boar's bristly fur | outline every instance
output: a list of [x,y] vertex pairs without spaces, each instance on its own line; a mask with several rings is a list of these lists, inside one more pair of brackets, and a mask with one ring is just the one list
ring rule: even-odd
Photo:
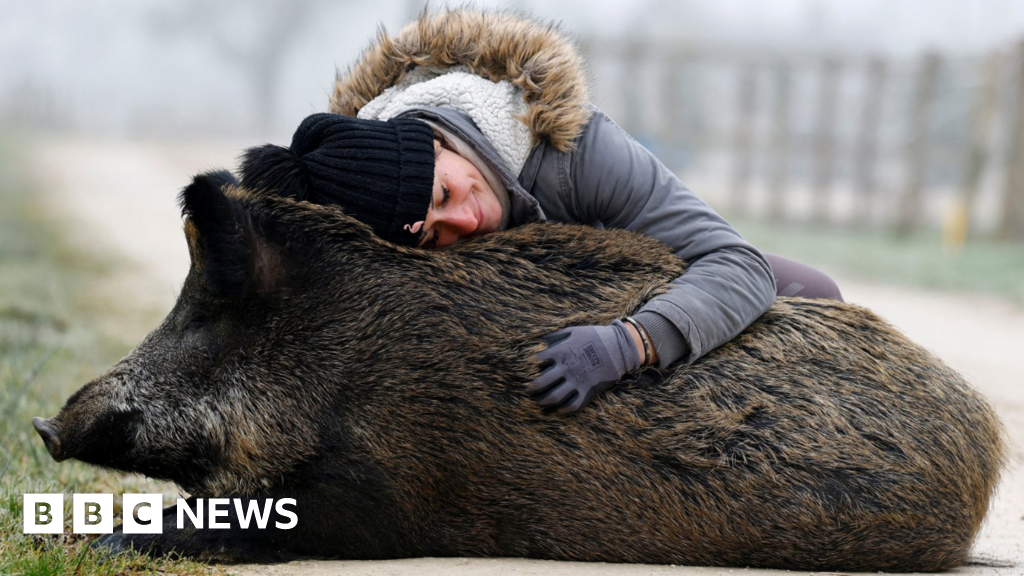
[[[956,373],[869,311],[851,304],[783,298],[736,339],[691,365],[633,374],[573,418],[542,411],[523,389],[539,372],[531,358],[548,332],[572,325],[603,324],[634,311],[684,271],[684,265],[658,242],[640,235],[580,226],[530,225],[431,251],[389,245],[339,210],[239,188],[223,178],[200,177],[183,193],[186,233],[193,264],[178,301],[162,325],[121,362],[70,399],[58,416],[36,425],[58,455],[177,481],[195,497],[295,498],[298,524],[291,530],[240,528],[231,514],[232,529],[176,529],[174,508],[165,511],[164,535],[109,535],[102,544],[231,561],[319,557],[504,556],[591,561],[774,567],[800,570],[934,571],[963,564],[987,510],[1003,458],[1002,430],[989,404]],[[121,438],[110,451],[93,432]],[[98,417],[123,429],[96,425]]]

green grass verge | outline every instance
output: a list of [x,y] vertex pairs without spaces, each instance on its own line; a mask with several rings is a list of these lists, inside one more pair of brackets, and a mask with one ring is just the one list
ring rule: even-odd
[[[70,495],[74,492],[113,492],[118,503],[122,492],[167,492],[169,488],[136,476],[119,475],[71,461],[58,464],[51,459],[30,423],[33,416],[54,416],[69,395],[119,360],[159,318],[156,310],[132,310],[123,299],[114,304],[114,295],[96,287],[118,271],[117,264],[76,250],[61,232],[65,224],[44,209],[17,168],[19,160],[0,144],[0,487],[0,573],[25,575],[178,573],[183,574],[207,574],[213,570],[202,563],[156,560],[132,553],[110,558],[89,549],[92,537],[73,535],[70,530]],[[22,494],[65,492],[65,532],[61,535],[23,535]]]
[[969,242],[959,250],[943,246],[939,232],[923,231],[901,238],[886,230],[858,230],[787,224],[771,224],[731,218],[731,223],[752,243],[762,250],[797,260],[819,268],[828,273],[852,280],[935,290],[983,293],[1005,299],[1024,307],[1024,245],[1017,243],[998,243],[980,240]]

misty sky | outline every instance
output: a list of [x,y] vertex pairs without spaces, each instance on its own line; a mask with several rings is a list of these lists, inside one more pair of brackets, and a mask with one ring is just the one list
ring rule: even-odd
[[[303,115],[324,109],[336,66],[345,67],[366,45],[380,22],[395,32],[422,3],[411,0],[345,1],[307,1],[306,11],[284,30],[278,30],[281,51],[265,51],[284,2],[134,0],[82,2],[0,0],[0,121],[110,134],[285,134]],[[574,35],[599,37],[610,43],[623,36],[670,38],[713,49],[716,45],[772,47],[813,51],[877,52],[906,57],[932,47],[949,54],[979,54],[1024,40],[1024,3],[1012,0],[773,0],[519,0],[512,2],[477,2],[480,6],[525,9],[544,19],[560,20]],[[253,97],[254,92],[270,94],[262,100]]]

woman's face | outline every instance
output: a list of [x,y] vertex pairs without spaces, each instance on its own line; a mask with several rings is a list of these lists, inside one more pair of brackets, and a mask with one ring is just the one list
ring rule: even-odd
[[422,232],[419,247],[432,248],[448,246],[462,239],[483,235],[497,230],[502,220],[502,209],[496,194],[476,167],[462,156],[442,146],[435,139],[435,175],[432,200],[425,221],[406,226],[414,233]]

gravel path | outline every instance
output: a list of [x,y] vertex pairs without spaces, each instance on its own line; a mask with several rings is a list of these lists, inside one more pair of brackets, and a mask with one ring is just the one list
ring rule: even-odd
[[[72,231],[74,239],[93,250],[118,253],[134,263],[136,273],[112,283],[112,289],[124,290],[127,297],[169,310],[189,266],[175,195],[197,171],[221,167],[233,168],[242,143],[203,144],[73,140],[66,139],[39,139],[30,156],[30,168],[57,211],[82,225]],[[1024,575],[1024,312],[1004,302],[968,294],[934,293],[873,285],[838,279],[846,300],[870,307],[962,373],[992,401],[1006,426],[1011,448],[1011,461],[974,552],[980,564],[959,568],[953,574]],[[514,559],[427,559],[373,562],[299,562],[281,565],[231,567],[233,574],[406,574],[455,576],[463,574],[569,575],[588,574],[672,575],[783,574],[775,571],[636,565],[632,566],[555,562]]]

